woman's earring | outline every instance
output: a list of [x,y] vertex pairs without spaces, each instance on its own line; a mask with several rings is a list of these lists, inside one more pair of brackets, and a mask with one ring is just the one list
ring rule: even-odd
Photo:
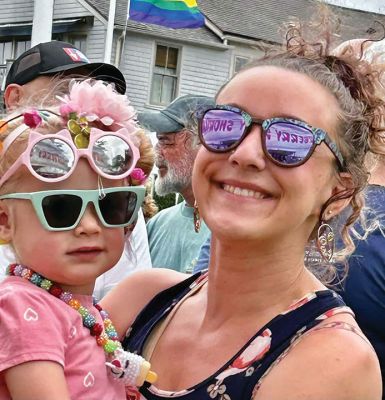
[[196,201],[195,199],[194,206],[193,216],[194,220],[194,228],[196,233],[199,233],[201,225],[201,219],[198,206]]
[[332,261],[334,253],[334,241],[335,237],[333,229],[330,225],[322,221],[321,220],[321,224],[318,229],[317,238],[317,246],[320,253],[322,257],[325,261],[329,263]]

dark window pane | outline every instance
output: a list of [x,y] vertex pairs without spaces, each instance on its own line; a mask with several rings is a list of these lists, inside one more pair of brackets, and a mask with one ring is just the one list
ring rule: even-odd
[[158,45],[157,48],[156,55],[155,66],[166,68],[167,56],[167,47]]
[[170,48],[168,49],[168,53],[167,68],[169,69],[176,70],[178,61],[178,49],[176,48]]

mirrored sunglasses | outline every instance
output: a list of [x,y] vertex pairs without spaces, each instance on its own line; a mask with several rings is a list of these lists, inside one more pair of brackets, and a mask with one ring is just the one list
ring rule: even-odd
[[[54,134],[44,135],[34,131],[30,132],[26,149],[0,180],[0,187],[24,164],[34,177],[46,182],[55,182],[63,180],[69,177],[75,169],[78,161],[81,157],[86,157],[92,167],[100,176],[110,179],[121,179],[128,176],[134,168],[139,158],[139,151],[129,138],[127,130],[123,128],[116,132],[107,132],[92,127],[88,148],[80,149],[75,146],[69,131],[64,129]],[[5,140],[3,144],[3,155],[15,139],[25,131],[26,127],[22,126],[15,129]]]
[[132,223],[136,220],[137,214],[144,199],[145,193],[145,187],[134,186],[136,187],[119,187],[90,190],[53,190],[28,193],[13,193],[0,196],[0,200],[5,199],[22,199],[31,201],[38,218],[44,228],[51,231],[62,231],[74,229],[79,223],[89,203],[93,203],[95,209],[101,224],[108,228],[123,227]]
[[254,118],[244,111],[235,107],[224,105],[219,105],[214,108],[206,110],[202,115],[198,116],[199,122],[199,134],[201,142],[206,149],[212,152],[223,153],[234,149],[240,144],[250,131],[253,124],[261,125],[262,129],[262,147],[267,158],[277,165],[284,167],[294,167],[302,165],[310,158],[317,146],[324,142],[336,158],[340,170],[344,170],[344,159],[337,146],[325,131],[319,128],[315,128],[302,121],[288,118],[274,118],[263,120]]

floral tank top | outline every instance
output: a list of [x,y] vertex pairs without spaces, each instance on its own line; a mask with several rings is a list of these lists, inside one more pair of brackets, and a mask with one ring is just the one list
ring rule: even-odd
[[[214,374],[195,386],[176,392],[160,390],[156,386],[145,383],[139,390],[132,388],[127,389],[127,400],[159,400],[173,398],[180,400],[245,400],[251,399],[258,389],[264,377],[274,365],[279,362],[303,335],[322,321],[339,313],[353,313],[344,303],[340,296],[331,290],[323,290],[311,293],[291,305],[289,309],[275,317],[257,332],[243,347],[240,351],[236,354]],[[129,351],[141,354],[145,343],[151,333],[158,323],[166,318],[178,302],[206,278],[205,272],[196,274],[184,281],[158,294],[140,313],[129,330],[123,342],[123,347]],[[335,322],[325,327],[338,327],[339,322]],[[350,329],[354,330],[353,326],[347,325]]]

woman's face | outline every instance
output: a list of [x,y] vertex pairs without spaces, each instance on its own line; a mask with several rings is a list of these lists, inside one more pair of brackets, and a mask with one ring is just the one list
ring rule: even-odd
[[[202,216],[215,235],[223,235],[234,240],[268,239],[281,240],[286,236],[293,240],[296,236],[303,242],[307,241],[319,218],[322,206],[333,194],[342,189],[336,174],[334,155],[324,143],[316,147],[315,151],[306,163],[298,167],[286,168],[273,164],[263,153],[261,141],[261,126],[253,124],[250,132],[237,148],[231,152],[219,154],[210,152],[202,146],[196,158],[193,175],[193,188]],[[262,119],[277,117],[288,117],[303,120],[312,126],[325,130],[335,142],[338,104],[334,97],[322,85],[303,74],[275,67],[254,67],[238,75],[221,91],[217,99],[218,104],[233,105],[242,109],[255,118]]]

